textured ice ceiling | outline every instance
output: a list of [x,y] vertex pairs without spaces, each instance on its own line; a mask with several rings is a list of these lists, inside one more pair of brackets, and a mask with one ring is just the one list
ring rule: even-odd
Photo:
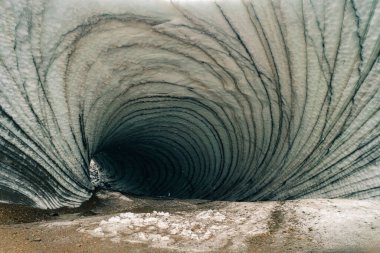
[[314,0],[272,1],[262,0],[188,1],[144,0],[43,1],[1,0],[0,5],[0,201],[25,204],[46,208],[78,205],[89,197],[94,187],[89,178],[89,163],[92,158],[101,166],[102,183],[110,189],[141,195],[228,200],[259,200],[309,198],[380,198],[380,2],[373,0],[331,1]]

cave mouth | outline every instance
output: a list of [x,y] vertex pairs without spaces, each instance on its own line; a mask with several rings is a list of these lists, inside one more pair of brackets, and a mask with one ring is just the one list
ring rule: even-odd
[[227,132],[225,128],[226,123],[222,121],[218,114],[209,107],[196,100],[170,97],[151,97],[134,101],[126,106],[126,110],[120,110],[120,115],[115,115],[103,132],[104,139],[99,142],[100,144],[93,156],[90,165],[91,181],[95,188],[121,192],[125,194],[152,197],[165,197],[187,199],[238,200],[229,194],[234,185],[227,183],[231,178],[230,172],[231,166],[231,155],[226,155],[231,148],[231,136]]

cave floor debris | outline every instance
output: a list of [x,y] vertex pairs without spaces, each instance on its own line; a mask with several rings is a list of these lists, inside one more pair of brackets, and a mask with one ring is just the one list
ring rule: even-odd
[[154,252],[338,252],[380,252],[380,201],[368,200],[315,199],[308,200],[258,202],[231,202],[196,200],[177,200],[129,197],[113,192],[100,192],[78,209],[40,210],[14,205],[0,205],[0,252]]

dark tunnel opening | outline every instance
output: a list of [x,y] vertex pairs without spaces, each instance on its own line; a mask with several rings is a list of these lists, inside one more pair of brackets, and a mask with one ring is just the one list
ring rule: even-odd
[[220,121],[218,114],[207,106],[194,99],[181,98],[180,103],[176,97],[150,97],[133,101],[111,120],[104,138],[93,157],[91,170],[93,183],[97,189],[107,189],[133,195],[157,197],[163,197],[209,199],[230,199],[227,193],[233,193],[227,181],[227,175],[232,166],[231,136],[226,130],[226,123]]

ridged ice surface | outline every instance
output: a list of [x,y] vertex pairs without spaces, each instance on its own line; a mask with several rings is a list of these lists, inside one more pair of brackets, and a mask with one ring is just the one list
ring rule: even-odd
[[114,0],[76,1],[72,0],[30,1],[2,0],[0,4],[0,201],[27,204],[44,208],[78,205],[89,197],[94,187],[90,180],[89,163],[93,158],[101,168],[99,172],[102,187],[133,194],[226,200],[256,200],[308,198],[380,198],[380,2],[366,0],[338,1],[222,0],[218,1]]

